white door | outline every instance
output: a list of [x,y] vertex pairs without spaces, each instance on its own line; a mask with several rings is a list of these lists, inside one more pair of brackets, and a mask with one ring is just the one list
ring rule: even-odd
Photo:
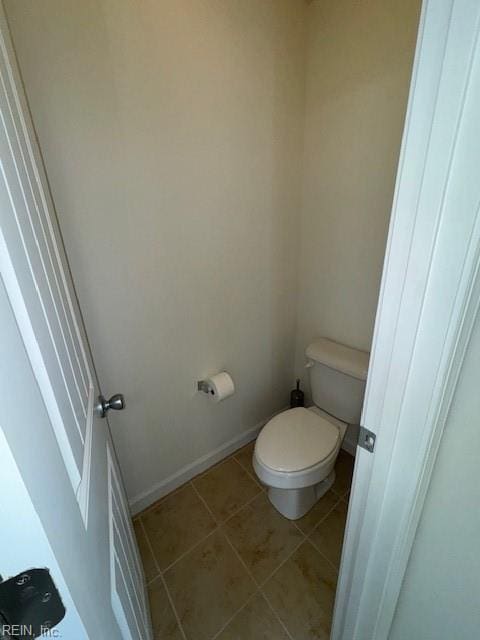
[[15,61],[4,13],[0,4],[0,428],[1,483],[0,574],[3,579],[35,567],[48,567],[66,605],[67,614],[56,630],[58,637],[72,639],[147,640],[152,637],[141,564],[106,419],[102,419],[94,409],[100,392],[70,277],[41,159]]
[[363,414],[361,423],[377,435],[374,454],[358,447],[331,640],[385,640],[389,634],[444,427],[480,304],[480,5],[479,0],[424,0],[396,187]]

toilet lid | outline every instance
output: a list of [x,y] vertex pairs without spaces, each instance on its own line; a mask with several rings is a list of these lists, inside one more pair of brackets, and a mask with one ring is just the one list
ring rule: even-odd
[[307,409],[301,407],[285,411],[271,419],[261,431],[256,441],[255,452],[260,462],[274,470],[288,472],[300,471],[319,463],[331,454],[338,442],[340,435],[338,428],[326,419]]

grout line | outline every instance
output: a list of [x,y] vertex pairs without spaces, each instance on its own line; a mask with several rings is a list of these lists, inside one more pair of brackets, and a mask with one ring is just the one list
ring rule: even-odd
[[148,587],[159,578],[161,577],[161,574],[158,574],[156,575],[148,581],[146,583],[147,587]]
[[189,483],[189,481],[187,481],[174,489],[168,493],[162,496],[157,500],[143,509],[139,512],[132,516],[132,519],[139,519],[158,507],[162,503],[168,499],[172,497],[185,488]]
[[350,489],[346,489],[345,491],[341,492],[332,488],[331,487],[331,491],[339,498],[342,499],[346,496]]
[[290,640],[295,640],[279,615],[276,611],[265,592],[261,589],[260,592],[263,597],[264,598],[275,617],[285,632],[287,636]]
[[232,616],[228,622],[211,640],[214,640],[233,619],[250,601],[253,597],[259,593],[259,586],[252,573],[244,561],[242,557],[235,548],[235,547],[225,531],[222,531],[224,537],[230,547],[240,563],[245,570],[248,576],[255,586],[255,591],[253,594],[241,608]]
[[203,477],[211,471],[219,467],[235,456],[235,454],[244,447],[240,447],[240,448],[231,453],[227,455],[221,459],[193,477],[186,483],[193,482],[198,479]]
[[[157,575],[149,581],[147,582],[147,586],[150,584],[160,576],[162,572],[156,558],[145,527],[143,522],[141,518],[139,518],[138,522],[146,542],[154,563],[157,573]],[[143,558],[142,560],[142,568],[143,566]]]
[[339,567],[335,566],[335,565],[320,549],[313,541],[312,539],[308,537],[307,540],[311,545],[322,557],[335,571],[338,575],[339,571]]
[[231,541],[228,535],[225,531],[222,531],[223,534],[234,553],[251,579],[252,579],[257,589],[261,586],[260,585],[253,575],[241,556]]
[[306,537],[310,537],[317,528],[326,520],[343,500],[344,499],[340,498],[339,497],[327,513],[319,520],[308,534],[306,534],[305,533]]
[[159,565],[153,552],[153,549],[149,539],[142,520],[140,518],[140,524],[148,546],[156,567],[159,572],[159,576],[156,576],[161,580],[174,615],[177,622],[178,627],[183,638],[183,640],[188,640],[184,630],[179,616],[175,606],[167,584],[163,575],[161,572]]
[[210,640],[215,640],[228,626],[236,616],[238,614],[247,606],[254,597],[260,593],[257,588],[254,592],[241,607],[234,612],[234,613],[227,621],[214,635]]
[[305,537],[308,535],[304,533],[304,532],[296,523],[296,521],[292,520],[290,520],[290,521],[301,534]]
[[250,469],[249,469],[247,465],[242,464],[242,462],[236,458],[236,453],[238,453],[239,452],[235,452],[232,456],[233,458],[255,483],[261,487],[262,491],[266,490],[264,486],[259,482],[259,478],[252,474]]
[[302,544],[306,542],[307,538],[303,533],[303,537],[287,556],[280,564],[276,569],[271,572],[259,585],[262,590],[265,585],[280,569],[296,552]]
[[192,481],[191,485],[198,498],[199,498],[209,513],[218,527],[220,523],[210,507],[206,501],[200,493]]
[[193,487],[195,492],[198,496],[215,522],[215,528],[190,547],[171,563],[163,570],[163,575],[181,560],[208,538],[216,532],[220,530],[221,526],[227,522],[236,515],[243,509],[246,507],[260,495],[260,491],[246,503],[240,507],[234,512],[223,522],[219,522],[203,498],[195,487]]
[[[343,498],[339,498],[334,504],[330,510],[326,513],[306,536],[306,538],[310,543],[317,551],[330,565],[336,572],[338,575],[339,571],[339,567],[336,566],[314,542],[311,538],[312,535],[319,527],[331,514],[335,510],[337,506],[344,502]],[[338,494],[336,494],[338,498]]]
[[196,549],[199,545],[206,541],[210,536],[219,531],[219,527],[216,523],[214,530],[213,528],[207,535],[203,537],[199,540],[193,545],[184,552],[163,570],[163,575],[173,568],[176,564],[186,557],[189,553]]
[[232,456],[232,458],[239,466],[248,476],[262,491],[265,490],[263,485],[260,483],[259,478],[253,475],[252,474],[235,456]]
[[132,521],[140,520],[141,517],[154,509],[167,499],[173,496],[197,479],[202,477],[231,458],[234,459],[256,484],[265,492],[265,488],[260,483],[258,478],[253,475],[235,456],[240,451],[246,446],[252,443],[248,443],[240,448],[203,471],[174,489],[170,492],[164,495],[154,502],[146,507],[141,511],[132,516]]
[[242,510],[248,506],[260,496],[264,492],[260,491],[251,498],[243,505],[226,518],[223,522],[220,523],[220,525],[224,525],[228,522],[234,517],[239,514]]
[[[260,584],[256,579],[231,541],[226,531],[222,531],[228,543],[236,556],[246,571],[249,576],[257,587],[269,606],[290,640],[294,640],[286,628],[284,624],[271,604],[266,595],[260,588]],[[305,540],[305,535],[304,537],[296,548],[288,555],[287,560],[295,551]],[[265,580],[261,585],[265,584]]]
[[157,581],[160,580],[160,582],[162,577],[161,574],[159,574],[156,576],[147,583],[147,586],[151,585]]
[[[326,519],[340,502],[342,500],[338,499],[334,504],[331,509],[327,512],[315,526],[309,534],[305,534],[295,523],[295,521],[291,521],[297,528],[304,538],[296,546],[291,552],[273,572],[259,585],[262,590],[265,585],[273,576],[294,554],[303,543],[307,541],[311,542],[310,537],[311,533]],[[319,551],[316,546],[312,542],[312,546],[331,564],[333,564],[326,558],[325,558],[324,554]]]
[[[232,617],[228,622],[211,640],[214,640],[229,623],[248,603],[256,593],[260,593],[264,598],[281,626],[284,630],[290,640],[294,640],[278,614],[273,607],[265,593],[261,588],[266,582],[260,583],[258,582],[231,541],[226,531],[222,530],[224,536],[232,550],[257,588],[256,592],[249,599]],[[303,533],[303,538],[300,542],[286,559],[287,560],[306,539]]]
[[143,534],[145,538],[150,552],[159,575],[161,576],[162,572],[158,563],[155,555],[153,551],[153,547],[152,546],[145,527],[143,522],[140,518],[140,524]]
[[[265,489],[241,462],[235,458],[235,452],[229,456],[241,467],[256,484],[259,490],[253,497],[222,521],[217,518],[193,482],[194,478],[175,490],[135,516],[140,525],[157,570],[159,574],[148,582],[147,586],[160,579],[163,585],[183,639],[187,640],[187,638],[164,576],[171,568],[207,539],[215,533],[220,531],[255,585],[255,591],[247,600],[231,617],[213,637],[212,640],[218,637],[238,613],[244,609],[256,594],[261,594],[290,640],[294,640],[264,591],[264,586],[296,552],[302,544],[307,541],[338,574],[338,569],[313,542],[310,537],[313,533],[328,517],[341,502],[347,502],[346,497],[348,489],[341,495],[332,489],[333,493],[337,499],[331,508],[318,522],[309,534],[304,533],[295,521],[291,521],[302,537],[299,542],[275,570],[260,583],[255,578],[229,538],[223,526],[232,518],[248,506],[265,491]],[[214,529],[198,541],[162,571],[158,563],[141,517],[167,498],[174,495],[189,484],[203,504],[215,523]],[[211,467],[213,468],[226,461],[228,457]],[[197,477],[208,473],[209,469]]]
[[218,519],[213,512],[206,501],[200,493],[198,489],[192,484],[194,490],[199,498],[203,503],[207,510],[218,526],[220,526],[224,524],[239,513],[243,509],[249,505],[263,492],[259,487],[259,491],[251,498],[234,511],[223,521]]
[[[225,531],[219,524],[218,529],[224,537],[234,553],[246,571],[248,576],[252,579],[255,589],[254,593],[248,599],[229,619],[213,637],[212,640],[214,640],[228,625],[233,619],[250,601],[258,592],[258,584],[243,560],[233,545]],[[193,488],[195,490],[216,522],[218,522],[213,512],[195,487]],[[236,513],[245,507],[258,496],[254,496],[249,502],[241,507]],[[231,518],[236,514],[232,514]]]
[[[226,524],[228,521],[249,505],[265,491],[259,486],[259,492],[235,511],[224,521],[219,521],[206,501],[195,486],[191,480],[185,484],[190,484],[195,493],[203,504],[215,523],[215,528],[181,555],[162,572],[156,558],[142,519],[138,517],[139,522],[157,570],[159,574],[148,582],[147,587],[157,580],[161,580],[180,631],[184,640],[187,638],[164,576],[165,573],[213,534],[220,531],[252,581],[255,586],[255,591],[247,600],[211,638],[215,640],[238,614],[244,609],[257,594],[261,595],[290,640],[294,639],[270,601],[264,590],[266,584],[296,552],[302,544],[308,541],[311,545],[332,568],[338,574],[338,569],[325,555],[310,538],[311,534],[326,520],[333,511],[344,499],[334,492],[337,499],[329,511],[322,517],[309,534],[305,534],[295,522],[291,521],[301,535],[300,541],[274,571],[270,574],[260,583],[256,580],[248,567],[236,549],[222,525]],[[248,472],[239,461],[235,460],[241,468]]]

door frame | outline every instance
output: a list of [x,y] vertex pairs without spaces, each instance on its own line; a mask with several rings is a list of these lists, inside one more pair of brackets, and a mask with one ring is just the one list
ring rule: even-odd
[[462,125],[472,121],[468,107],[474,99],[478,109],[480,76],[480,4],[474,0],[425,0],[422,8],[410,92],[395,191],[361,424],[377,434],[374,455],[358,447],[331,636],[331,640],[381,640],[388,638],[447,417],[479,306],[480,294],[480,205],[470,181],[474,179],[474,168],[461,164],[465,195],[449,203],[452,168],[469,141],[461,138]]

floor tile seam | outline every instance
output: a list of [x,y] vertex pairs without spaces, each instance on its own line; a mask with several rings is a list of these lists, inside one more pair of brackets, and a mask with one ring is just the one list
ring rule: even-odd
[[240,511],[251,504],[263,491],[259,488],[258,492],[247,501],[230,514],[225,520],[219,520],[209,506],[207,502],[200,493],[198,489],[193,485],[192,485],[199,498],[202,502],[217,525],[219,527],[225,524],[232,518],[237,515]]
[[140,520],[140,526],[147,544],[147,546],[149,550],[151,555],[156,569],[158,573],[158,575],[161,575],[162,571],[161,572],[160,566],[153,551],[153,547],[152,545],[145,526],[143,522],[143,521]]
[[307,537],[307,539],[310,544],[334,570],[338,575],[339,572],[339,567],[335,565],[315,543],[310,537]]
[[191,478],[187,481],[191,483],[205,476],[210,472],[219,467],[225,463],[231,458],[233,458],[236,452],[234,452],[227,455],[216,462],[202,471]]
[[290,640],[296,640],[290,633],[287,627],[284,623],[280,616],[277,612],[263,588],[260,588],[260,592],[272,612],[289,639]]
[[141,511],[131,518],[134,520],[140,520],[161,504],[168,499],[172,497],[185,488],[191,481],[188,480],[179,486],[164,495],[158,499]]
[[260,588],[260,583],[256,579],[251,571],[235,547],[231,540],[226,531],[222,531],[223,534],[227,542],[231,548],[250,578],[251,578],[257,590]]
[[248,604],[252,601],[254,597],[260,593],[260,591],[257,586],[254,592],[241,607],[238,608],[234,613],[224,624],[212,637],[211,640],[216,640],[219,636],[228,626],[239,613],[248,606]]
[[[223,526],[228,521],[218,522],[213,513],[209,508],[203,498],[199,495],[199,497],[215,522],[215,527],[209,532],[184,552],[164,569],[159,572],[164,575],[178,563],[216,532],[221,531]],[[249,505],[259,494],[257,494],[247,503],[234,512],[228,519],[238,514],[241,510]]]
[[320,525],[329,517],[339,504],[343,502],[343,501],[340,497],[333,505],[315,525],[312,529],[308,534],[305,534],[308,539]]
[[146,586],[149,587],[155,582],[159,579],[161,578],[161,574],[159,572],[158,574],[154,576],[154,577],[147,581],[146,582]]
[[173,567],[187,556],[203,543],[210,537],[216,533],[220,530],[220,526],[215,523],[215,527],[204,536],[196,542],[179,556],[164,569],[161,573],[163,575],[167,574]]
[[[219,466],[231,458],[234,459],[256,484],[260,484],[258,480],[236,457],[237,453],[244,447],[242,447],[195,476],[153,502],[153,503],[131,517],[133,521],[140,521],[142,517],[154,509],[167,499],[173,496],[188,485],[199,478],[201,478],[216,467]],[[262,490],[265,491],[264,487],[260,485]]]
[[[248,567],[230,539],[226,531],[222,531],[224,536],[235,555],[253,582],[256,588],[255,592],[244,604],[230,619],[224,626],[212,639],[213,640],[224,630],[237,614],[243,610],[257,593],[261,593],[270,608],[277,619],[279,623],[286,633],[289,639],[290,640],[294,640],[270,602],[268,598],[261,587],[262,587],[265,582],[260,584],[256,579],[251,571]],[[300,543],[301,545],[304,541],[303,539]]]
[[226,524],[233,518],[238,515],[241,511],[251,505],[251,503],[255,501],[262,493],[261,489],[258,493],[257,493],[244,504],[236,510],[224,520],[220,522],[220,526],[222,526]]
[[[260,495],[260,491],[246,503],[240,507],[234,512],[224,521],[218,521],[208,504],[195,487],[193,487],[195,492],[215,522],[215,527],[199,540],[185,551],[177,558],[162,570],[153,551],[153,547],[149,538],[145,527],[143,521],[141,521],[141,526],[154,561],[157,570],[160,575],[164,575],[179,562],[217,531],[221,531],[225,534],[224,526],[230,520],[247,507]],[[339,499],[315,526],[309,534],[306,534],[292,521],[301,535],[302,539],[288,556],[287,559],[297,550],[301,543],[310,538],[310,537],[317,528],[330,514],[341,501]],[[265,581],[261,583],[263,585],[275,572],[276,570],[269,575]],[[148,584],[154,580],[157,576],[154,577]],[[283,560],[281,564],[278,568],[285,562]]]
[[176,608],[174,601],[167,584],[164,576],[162,575],[160,576],[169,601],[171,606],[181,634],[184,640],[188,640],[185,632],[179,615]]
[[232,457],[235,461],[247,474],[255,483],[258,486],[264,491],[265,490],[263,486],[259,481],[258,477],[254,476],[251,472],[249,468],[247,468],[247,465],[243,465],[241,461],[237,459],[235,454],[233,454]]
[[343,499],[347,494],[350,490],[350,488],[346,489],[342,492],[340,492],[336,489],[332,487],[331,490],[339,499]]
[[296,522],[297,521],[292,520],[290,521],[295,527],[304,537],[305,539],[307,536],[307,534],[300,528]]
[[291,551],[287,555],[277,567],[263,580],[259,584],[259,588],[262,590],[264,587],[273,577],[288,561],[297,551],[300,547],[303,544],[307,541],[307,537],[303,537]]
[[148,546],[156,567],[159,572],[158,578],[161,580],[166,594],[181,634],[184,640],[188,640],[184,630],[179,616],[169,589],[155,556],[149,539],[146,532],[143,522],[141,522],[141,527],[147,542]]
[[191,485],[194,491],[208,512],[210,516],[211,516],[216,524],[217,527],[219,527],[221,523],[218,520],[213,511],[208,504],[206,500],[201,494],[200,492],[191,480]]
[[226,625],[214,636],[214,638],[218,636],[229,623],[248,603],[259,591],[259,584],[233,544],[230,539],[226,532],[222,529],[222,533],[225,539],[240,563],[253,583],[255,587],[254,593],[250,596],[247,600],[230,619]]
[[[213,519],[215,526],[213,529],[199,539],[172,562],[163,569],[160,566],[153,549],[153,545],[148,535],[148,532],[142,520],[141,522],[141,526],[157,570],[162,575],[166,573],[166,572],[203,542],[212,534],[220,528],[214,517]],[[209,514],[213,517],[210,511],[207,505],[205,505]],[[193,491],[198,495],[195,489]]]

